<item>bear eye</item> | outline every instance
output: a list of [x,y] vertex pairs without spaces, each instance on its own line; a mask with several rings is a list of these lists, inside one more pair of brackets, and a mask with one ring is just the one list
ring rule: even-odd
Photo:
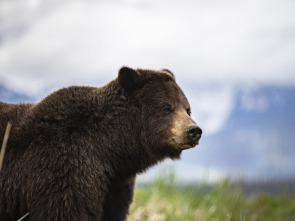
[[190,116],[191,114],[191,109],[189,108],[186,110],[188,115]]
[[163,110],[164,113],[167,114],[171,114],[169,113],[173,112],[173,110],[171,106],[165,106]]

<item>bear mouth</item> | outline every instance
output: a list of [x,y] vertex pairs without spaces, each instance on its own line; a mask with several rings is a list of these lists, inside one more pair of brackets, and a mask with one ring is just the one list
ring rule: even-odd
[[199,143],[200,137],[199,137],[195,139],[194,139],[191,141],[187,143],[184,143],[182,146],[182,150],[189,149],[196,147]]
[[199,143],[200,138],[196,138],[198,139],[193,139],[193,140],[181,143],[176,141],[177,140],[173,139],[172,140],[174,144],[173,146],[175,146],[182,151],[183,150],[190,149],[196,147]]
[[181,148],[183,150],[190,149],[196,147],[199,143],[199,138],[198,140],[188,143],[182,145]]

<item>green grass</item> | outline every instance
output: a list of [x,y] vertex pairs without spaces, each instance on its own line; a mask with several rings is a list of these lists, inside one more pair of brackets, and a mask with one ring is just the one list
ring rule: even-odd
[[277,196],[262,194],[249,197],[244,196],[240,187],[230,188],[228,180],[212,185],[207,184],[192,186],[178,186],[175,182],[173,173],[168,174],[164,174],[147,187],[139,186],[135,190],[134,201],[130,209],[130,214],[127,220],[130,221],[193,221],[191,220],[226,221],[288,221],[295,220],[295,195],[283,195]]

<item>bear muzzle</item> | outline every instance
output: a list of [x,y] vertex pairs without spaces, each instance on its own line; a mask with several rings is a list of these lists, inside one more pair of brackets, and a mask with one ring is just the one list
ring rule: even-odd
[[196,125],[191,125],[193,126],[188,127],[185,132],[188,139],[188,145],[190,145],[192,147],[197,146],[195,145],[199,144],[199,141],[202,135],[202,129]]

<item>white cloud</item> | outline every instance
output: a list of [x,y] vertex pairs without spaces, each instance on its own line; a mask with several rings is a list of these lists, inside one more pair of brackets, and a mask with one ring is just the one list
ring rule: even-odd
[[211,135],[223,129],[227,122],[227,120],[231,113],[234,107],[235,103],[235,91],[232,85],[213,84],[209,85],[207,84],[205,85],[197,85],[197,87],[193,87],[191,86],[186,88],[185,92],[188,98],[191,102],[192,110],[192,116],[200,127],[201,127],[206,135]]
[[295,84],[295,13],[295,2],[288,0],[235,1],[231,0],[221,1],[214,0],[208,1],[170,1],[166,0],[156,1],[135,0],[115,1],[97,1],[65,0],[61,1],[21,0],[10,1],[6,0],[0,2],[1,23],[0,28],[0,82],[16,91],[32,95],[40,94],[43,90],[71,84],[96,84],[109,81],[115,77],[120,66],[125,65],[147,68],[170,68],[185,88],[188,83],[198,85],[214,85],[208,89],[187,90],[198,122],[209,134],[219,131],[224,125],[234,105],[234,85],[251,83],[274,84]]

